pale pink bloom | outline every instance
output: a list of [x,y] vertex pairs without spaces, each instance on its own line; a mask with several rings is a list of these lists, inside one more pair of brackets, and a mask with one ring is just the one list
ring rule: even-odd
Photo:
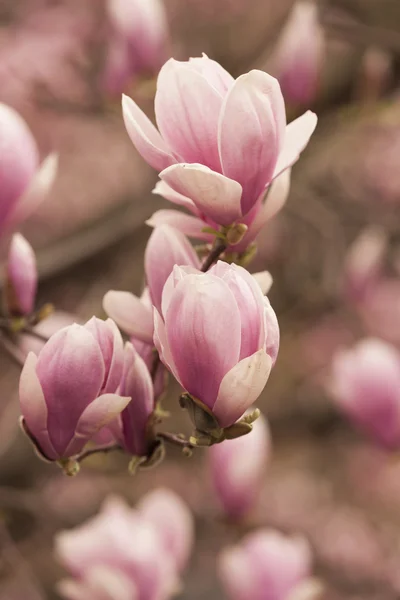
[[6,294],[7,312],[12,315],[27,315],[31,314],[34,308],[38,279],[36,260],[35,254],[31,246],[28,242],[21,234],[18,233],[13,235],[10,245],[7,262],[6,281]]
[[301,588],[310,577],[312,566],[312,557],[310,548],[306,540],[299,538],[290,538],[271,530],[260,530],[246,536],[238,546],[224,549],[220,555],[218,567],[220,579],[229,600],[284,600],[296,597],[295,592]]
[[253,431],[239,438],[222,442],[210,447],[208,459],[213,491],[224,511],[231,518],[241,518],[247,515],[254,507],[258,501],[271,449],[270,430],[265,420],[261,415],[253,425]]
[[254,70],[234,80],[219,64],[204,56],[200,58],[192,58],[185,63],[170,59],[162,68],[158,76],[155,110],[159,132],[132,99],[125,96],[123,100],[123,111],[126,127],[132,141],[143,158],[160,173],[168,199],[187,208],[196,215],[222,225],[240,222],[252,209],[274,179],[296,162],[316,127],[317,117],[310,111],[286,126],[285,106],[278,81],[264,72]]
[[118,95],[127,90],[130,83],[140,76],[153,76],[158,72],[168,55],[169,30],[164,7],[161,0],[107,0],[107,8],[110,31],[108,49],[102,79],[102,86],[104,91],[113,95]]
[[59,588],[63,596],[71,600],[97,600],[98,598],[110,600],[166,600],[172,596],[177,580],[173,561],[165,551],[162,536],[153,524],[138,512],[130,508],[117,498],[112,498],[107,500],[99,514],[86,523],[72,530],[59,533],[55,540],[56,552],[63,565],[69,570],[74,579],[61,582]]
[[353,349],[338,352],[333,361],[330,389],[338,406],[351,421],[378,443],[390,449],[398,449],[400,445],[400,354],[397,349],[375,338],[367,338],[358,343]]
[[115,393],[120,382],[123,366],[123,345],[121,336],[115,324],[110,319],[104,322],[94,317],[83,326],[75,324],[64,328],[53,335],[36,356],[33,352],[29,353],[21,374],[19,391],[22,416],[25,429],[41,454],[49,460],[56,460],[73,456],[79,453],[90,439],[104,426],[115,418],[126,406],[131,399]]
[[344,266],[343,289],[344,294],[351,300],[357,302],[362,302],[371,290],[378,282],[383,270],[384,257],[387,249],[387,238],[384,231],[376,228],[368,228],[359,235],[351,246],[347,254]]
[[117,434],[117,438],[125,450],[132,455],[137,456],[147,456],[149,452],[148,429],[147,431],[148,421],[154,410],[155,404],[155,397],[152,379],[149,371],[143,359],[135,349],[132,344],[128,342],[125,347],[125,353],[124,368],[119,389],[119,395],[130,397],[131,401],[121,413],[121,424]]
[[325,46],[323,29],[319,22],[317,5],[314,1],[301,0],[296,3],[274,50],[273,55],[270,60],[271,67],[280,84],[285,101],[290,105],[299,106],[306,106],[315,101],[319,83],[324,55]]
[[56,156],[50,155],[40,166],[38,150],[34,139],[27,125],[20,115],[10,107],[0,102],[0,229],[2,233],[16,227],[16,225],[29,216],[45,198],[55,178],[57,166]]
[[[147,222],[148,225],[156,228],[166,224],[171,225],[189,237],[210,242],[214,241],[214,235],[203,230],[206,226],[217,230],[219,226],[217,222],[205,216],[198,211],[190,199],[174,192],[165,182],[159,181],[152,192],[158,194],[171,201],[182,206],[190,211],[191,215],[172,209],[161,209],[155,212]],[[270,185],[265,194],[260,196],[251,211],[239,221],[247,226],[248,230],[241,241],[232,247],[235,252],[243,252],[256,238],[268,221],[278,213],[284,205],[289,194],[291,169],[287,169]]]
[[202,273],[192,267],[175,267],[164,287],[161,312],[155,311],[155,332],[154,341],[162,360],[185,390],[191,395],[205,404],[213,413],[221,427],[231,426],[255,402],[266,384],[279,347],[279,329],[275,313],[255,280],[244,268],[219,261],[208,273]]
[[191,512],[188,507],[180,497],[170,489],[164,488],[158,488],[145,496],[138,505],[138,509],[141,515],[154,525],[161,536],[163,540],[164,548],[165,553],[169,555],[174,562],[177,570],[180,571],[187,565],[194,542],[194,519]]

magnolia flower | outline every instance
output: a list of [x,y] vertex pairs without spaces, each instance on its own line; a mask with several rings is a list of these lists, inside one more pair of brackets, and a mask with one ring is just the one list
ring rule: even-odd
[[55,178],[57,167],[57,160],[55,155],[50,155],[40,166],[38,150],[34,139],[27,125],[20,115],[10,107],[0,103],[0,137],[1,141],[0,152],[0,231],[4,234],[29,216],[45,198]]
[[42,456],[49,460],[62,460],[78,454],[86,444],[103,426],[112,421],[128,404],[130,397],[122,397],[116,393],[121,379],[123,366],[123,345],[121,336],[116,326],[110,319],[104,322],[94,317],[83,326],[75,324],[64,328],[55,333],[43,347],[37,357],[33,352],[29,353],[21,374],[19,392],[24,429],[31,439]]
[[306,106],[314,101],[317,93],[324,54],[324,38],[323,29],[318,20],[318,8],[316,2],[299,0],[295,5],[275,48],[271,60],[271,64],[281,87],[286,102],[291,105],[298,106]]
[[203,221],[225,226],[242,221],[261,200],[271,182],[296,162],[315,128],[317,117],[309,111],[287,126],[283,98],[277,80],[263,72],[254,70],[234,80],[219,64],[204,56],[181,63],[171,58],[162,68],[158,77],[155,110],[159,132],[132,99],[125,96],[123,100],[123,114],[129,136],[143,158],[160,173],[163,195],[175,203],[186,207]]
[[370,338],[361,341],[352,349],[338,352],[334,358],[330,385],[330,389],[339,408],[350,418],[352,422],[369,435],[378,443],[389,449],[398,449],[400,445],[400,354],[395,347],[385,343],[378,339]]
[[167,56],[167,52],[169,33],[165,11],[161,0],[107,0],[107,8],[110,31],[107,57],[102,75],[102,86],[105,92],[114,95],[120,95],[135,78],[145,75],[155,75],[161,67]]
[[231,518],[240,518],[246,515],[255,505],[259,497],[266,467],[270,454],[271,444],[269,427],[263,417],[259,417],[253,426],[253,430],[245,436],[232,440],[225,441],[210,448],[208,460],[213,490],[225,513]]
[[257,399],[267,382],[271,368],[276,359],[279,345],[279,330],[275,313],[255,280],[244,268],[219,261],[208,273],[202,273],[194,269],[176,266],[165,284],[162,299],[161,313],[155,310],[155,344],[162,360],[185,390],[211,412],[221,428],[230,427]]
[[11,241],[7,260],[6,279],[6,296],[7,312],[14,316],[28,315],[33,312],[37,287],[38,277],[35,253],[26,239],[20,234],[14,234]]
[[172,558],[165,550],[163,536],[149,519],[144,518],[139,512],[130,508],[117,498],[110,498],[105,502],[100,513],[88,522],[72,530],[62,532],[57,535],[55,541],[56,552],[63,565],[70,571],[73,578],[59,583],[60,594],[69,600],[166,600],[172,596],[177,587],[177,576]]
[[[312,559],[310,547],[304,539],[298,538],[288,538],[277,532],[268,530],[260,530],[246,536],[238,546],[224,549],[219,558],[219,573],[222,584],[227,596],[231,600],[288,600],[317,598],[315,592],[320,591],[319,586],[311,584],[310,578],[312,565]],[[301,595],[306,585],[309,593]]]

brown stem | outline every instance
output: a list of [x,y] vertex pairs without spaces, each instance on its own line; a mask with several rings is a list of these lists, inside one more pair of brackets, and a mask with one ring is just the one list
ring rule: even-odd
[[190,450],[196,447],[186,439],[178,435],[167,432],[160,432],[156,434],[158,438],[163,440],[166,442],[181,448],[187,448]]
[[79,455],[77,456],[75,460],[79,463],[80,463],[87,458],[88,458],[94,455],[101,453],[107,454],[114,451],[121,450],[121,446],[120,446],[116,444],[112,444],[112,445],[101,447],[86,450]]
[[201,272],[207,272],[212,265],[217,261],[221,254],[225,251],[227,246],[225,241],[217,237],[209,254],[205,260],[201,268]]

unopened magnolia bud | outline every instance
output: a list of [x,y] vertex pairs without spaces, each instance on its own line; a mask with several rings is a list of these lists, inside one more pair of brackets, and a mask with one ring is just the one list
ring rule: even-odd
[[226,239],[229,245],[235,245],[241,242],[248,230],[248,226],[242,223],[238,223],[228,228],[226,235]]
[[7,266],[7,276],[5,293],[6,295],[6,311],[12,316],[21,316],[31,314],[34,308],[38,277],[35,253],[29,243],[20,233],[14,235],[11,241],[8,257]]

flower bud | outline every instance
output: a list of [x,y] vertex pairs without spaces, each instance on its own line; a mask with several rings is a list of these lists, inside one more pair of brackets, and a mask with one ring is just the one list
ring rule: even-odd
[[396,450],[400,448],[400,353],[393,347],[377,339],[369,338],[361,341],[353,349],[338,352],[333,360],[332,377],[330,384],[330,389],[336,402],[339,407],[353,423],[370,436],[379,444],[389,449]]
[[158,488],[145,496],[138,505],[138,509],[141,515],[153,524],[163,539],[165,553],[169,555],[173,560],[178,571],[182,570],[188,562],[194,541],[194,519],[188,507],[178,495],[166,488]]
[[31,314],[34,308],[37,286],[38,277],[35,253],[29,243],[20,233],[13,235],[10,245],[7,264],[6,297],[6,312],[12,316],[19,316]]
[[210,448],[208,458],[213,490],[219,502],[227,516],[237,519],[246,516],[256,504],[260,494],[264,476],[271,449],[271,444],[269,428],[265,419],[261,416],[256,420],[250,433],[236,439],[225,441]]
[[13,227],[26,218],[33,212],[46,195],[55,178],[57,163],[55,156],[51,155],[39,166],[39,155],[35,141],[27,125],[20,115],[10,107],[0,103],[0,137],[2,141],[0,149],[0,181],[1,185],[0,198],[0,231],[4,231]]
[[317,3],[301,0],[296,3],[275,49],[271,62],[274,71],[279,81],[286,102],[293,106],[307,106],[315,100],[318,88],[324,52],[324,39],[323,30],[318,19],[318,10]]
[[73,600],[77,598],[121,600],[139,598],[150,600],[165,600],[171,596],[177,580],[173,562],[164,550],[162,537],[154,526],[137,511],[130,508],[117,498],[110,498],[105,502],[100,513],[88,522],[77,528],[59,533],[55,540],[56,552],[61,562],[71,573],[73,579],[61,582],[59,589],[64,597]]
[[165,11],[161,0],[107,0],[107,7],[110,29],[108,52],[102,78],[103,90],[114,96],[119,95],[128,89],[130,83],[139,77],[156,75],[167,57],[167,52],[169,33]]
[[61,460],[77,455],[89,440],[104,426],[113,420],[126,406],[131,399],[114,393],[121,377],[123,354],[122,340],[116,326],[110,321],[100,323],[93,319],[84,326],[74,324],[64,328],[54,334],[44,346],[37,357],[32,351],[27,358],[21,374],[19,393],[24,428],[41,455],[48,460]]
[[151,435],[149,420],[154,410],[155,404],[153,382],[148,369],[145,363],[132,344],[127,343],[125,347],[125,355],[124,368],[119,393],[132,399],[121,415],[122,426],[120,440],[125,450],[134,456],[147,456],[151,449],[151,443],[154,443],[154,439]]
[[302,587],[310,577],[312,565],[312,557],[308,543],[302,538],[289,538],[277,532],[270,530],[260,530],[246,536],[238,546],[224,549],[219,558],[219,575],[224,589],[229,600],[266,600],[286,600],[290,597],[296,598],[296,590]]
[[225,428],[233,425],[256,400],[267,382],[279,346],[279,330],[276,317],[256,281],[244,268],[219,261],[208,273],[201,273],[191,268],[175,267],[165,285],[162,298],[162,314],[155,312],[155,344],[163,361],[190,396],[208,411],[210,424],[215,421],[216,427]]

